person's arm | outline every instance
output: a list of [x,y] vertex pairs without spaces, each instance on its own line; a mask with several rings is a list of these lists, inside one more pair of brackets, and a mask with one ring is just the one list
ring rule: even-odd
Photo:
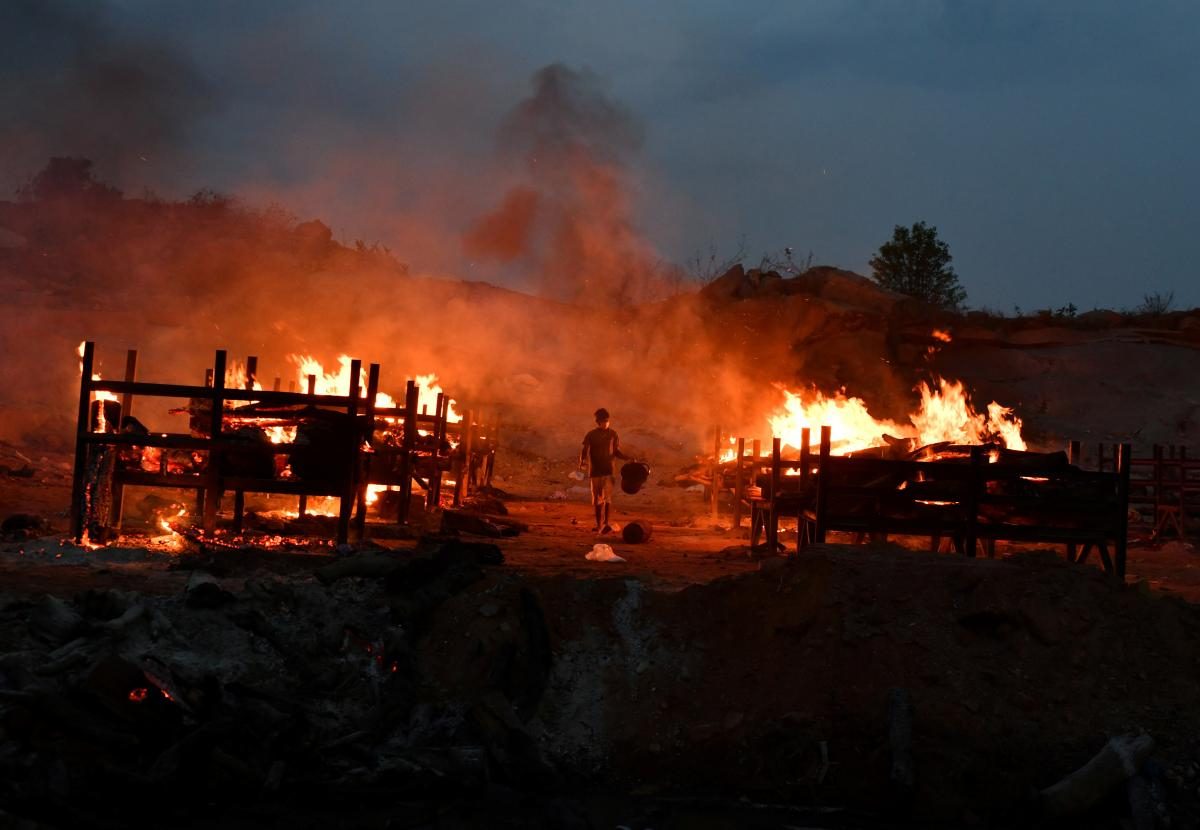
[[586,468],[588,452],[588,443],[585,436],[581,449],[579,461],[579,466],[581,469]]
[[625,455],[620,449],[619,442],[619,437],[614,431],[613,438],[613,457],[624,460],[634,460],[629,456]]

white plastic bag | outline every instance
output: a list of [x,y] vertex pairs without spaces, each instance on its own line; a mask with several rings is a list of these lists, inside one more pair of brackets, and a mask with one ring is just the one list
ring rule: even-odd
[[600,543],[595,545],[590,552],[586,554],[585,559],[590,561],[611,562],[626,562],[624,558],[614,553],[613,549],[607,544]]

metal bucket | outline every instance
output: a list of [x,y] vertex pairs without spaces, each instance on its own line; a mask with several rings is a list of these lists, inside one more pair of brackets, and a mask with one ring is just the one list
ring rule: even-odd
[[627,494],[634,494],[638,492],[648,479],[651,471],[649,465],[642,462],[632,461],[623,465],[621,469],[621,490]]

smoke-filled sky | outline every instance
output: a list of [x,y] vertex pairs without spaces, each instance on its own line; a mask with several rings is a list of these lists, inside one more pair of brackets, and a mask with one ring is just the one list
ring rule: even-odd
[[[860,272],[894,225],[923,220],[938,227],[974,308],[1133,307],[1148,293],[1174,291],[1176,306],[1200,306],[1200,268],[1194,260],[1200,166],[1200,5],[1193,2],[808,0],[804,2],[459,2],[168,0],[10,0],[0,5],[0,186],[9,193],[52,154],[95,157],[100,175],[135,193],[145,186],[174,197],[206,186],[327,220],[341,239],[384,243],[417,271],[544,288],[563,267],[587,285],[602,258],[651,264],[730,255],[744,243],[750,262],[784,247]],[[566,152],[544,138],[583,131],[589,134]]]

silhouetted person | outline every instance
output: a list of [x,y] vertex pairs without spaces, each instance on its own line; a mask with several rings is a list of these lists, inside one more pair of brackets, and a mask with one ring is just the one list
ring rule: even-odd
[[596,524],[593,530],[607,533],[611,531],[609,523],[609,507],[612,498],[614,478],[613,458],[630,459],[620,451],[618,434],[610,428],[610,415],[606,409],[601,408],[595,412],[596,427],[584,436],[580,459],[580,468],[586,467],[590,477],[592,502],[594,507]]

